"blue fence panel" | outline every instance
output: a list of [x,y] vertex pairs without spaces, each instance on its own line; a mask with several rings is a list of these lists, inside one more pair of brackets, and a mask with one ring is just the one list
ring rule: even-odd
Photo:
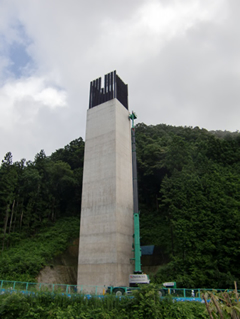
[[[100,297],[104,295],[106,291],[107,287],[103,286],[70,285],[62,284],[37,283],[13,281],[0,280],[0,294],[5,293],[11,293],[15,291],[25,293],[46,292],[55,293],[66,294],[70,296],[74,294],[83,294],[87,297],[92,296],[96,296]],[[216,293],[216,292],[227,291],[223,289],[218,289],[196,288],[192,289],[182,288],[163,288],[159,290],[159,294],[162,298],[167,295],[171,295],[176,301],[182,301],[186,300],[193,301],[202,301],[202,294],[207,292],[211,292]],[[228,291],[234,291],[233,290],[226,290]]]

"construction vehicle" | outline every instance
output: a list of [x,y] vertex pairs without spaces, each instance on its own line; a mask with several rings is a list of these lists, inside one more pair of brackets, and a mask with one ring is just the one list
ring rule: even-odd
[[134,223],[133,246],[134,258],[131,259],[135,261],[135,268],[134,273],[129,275],[129,287],[108,287],[107,293],[112,293],[118,295],[126,294],[127,293],[131,293],[132,289],[130,288],[138,287],[139,284],[149,284],[150,282],[148,275],[143,273],[141,269],[141,257],[140,236],[140,232],[139,213],[140,215],[138,204],[138,195],[137,172],[137,165],[136,152],[135,133],[134,120],[137,118],[135,113],[133,111],[129,116],[129,118],[132,122],[131,132],[132,144],[132,158],[133,180],[133,215]]
[[[136,146],[135,139],[135,133],[134,120],[137,118],[135,113],[133,111],[129,116],[129,118],[132,122],[131,132],[132,144],[132,158],[133,180],[133,215],[134,223],[133,246],[134,258],[131,259],[135,261],[135,266],[134,273],[129,275],[129,287],[120,286],[118,287],[109,286],[105,293],[114,294],[120,296],[124,294],[131,294],[133,290],[138,289],[140,284],[149,284],[150,282],[149,276],[146,274],[144,274],[141,268],[141,258],[140,235],[140,227],[139,216],[140,214],[138,204],[138,194],[137,171]],[[176,288],[176,282],[167,282],[162,284],[159,288],[159,295],[163,296],[169,293],[169,289]]]
[[[136,280],[135,283],[135,287],[129,287],[121,286],[117,287],[109,286],[107,290],[106,291],[107,294],[113,294],[117,296],[127,295],[131,295],[135,289],[136,290],[140,288],[139,287],[136,283]],[[157,287],[158,292],[160,297],[163,297],[170,294],[174,294],[175,292],[175,288],[177,288],[176,282],[165,282],[163,283]]]
[[141,258],[140,235],[140,229],[139,216],[140,214],[138,204],[138,193],[137,170],[137,164],[136,151],[135,132],[134,121],[137,117],[133,111],[129,116],[132,122],[131,134],[132,142],[132,158],[133,180],[133,207],[134,229],[133,239],[134,238],[133,246],[135,266],[134,274],[129,275],[129,287],[135,287],[141,284],[150,284],[149,276],[143,273],[141,267]]

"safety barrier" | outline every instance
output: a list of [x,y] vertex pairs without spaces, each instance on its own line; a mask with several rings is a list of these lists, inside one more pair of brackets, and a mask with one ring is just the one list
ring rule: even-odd
[[14,281],[0,280],[0,290],[9,291],[13,291],[36,292],[50,292],[55,293],[76,294],[81,294],[102,295],[106,292],[106,287],[104,286],[70,285],[66,284],[54,284],[40,283],[24,282]]
[[[108,287],[104,286],[71,285],[65,284],[54,284],[40,283],[24,282],[14,281],[0,280],[0,292],[12,291],[33,292],[40,292],[63,293],[69,295],[73,294],[94,295],[104,295]],[[184,288],[159,288],[159,292],[160,296],[164,296],[169,295],[176,298],[201,298],[202,294],[208,291],[212,292],[229,291],[234,291],[232,290],[205,288],[196,288],[192,289]],[[240,293],[240,290],[237,291]]]
[[201,298],[202,294],[208,292],[218,292],[231,291],[234,289],[230,290],[222,289],[204,288],[196,288],[192,289],[186,288],[166,288],[160,290],[163,292],[163,296],[168,294],[172,296],[173,297],[190,298],[194,297],[197,298]]

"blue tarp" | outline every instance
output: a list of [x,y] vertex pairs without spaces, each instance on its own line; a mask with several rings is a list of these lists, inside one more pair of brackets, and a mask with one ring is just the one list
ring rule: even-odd
[[146,246],[141,246],[142,255],[153,255],[154,247],[156,246],[152,245],[148,245]]

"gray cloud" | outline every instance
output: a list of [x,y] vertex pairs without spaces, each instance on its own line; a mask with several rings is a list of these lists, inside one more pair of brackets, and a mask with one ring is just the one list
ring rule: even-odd
[[[240,32],[238,16],[240,5],[237,0],[220,0],[216,1],[202,0],[184,0],[180,2],[175,0],[140,0],[115,2],[111,1],[70,1],[56,0],[50,1],[40,0],[32,1],[26,0],[9,2],[0,0],[5,12],[4,19],[0,24],[0,34],[9,34],[10,41],[21,41],[21,34],[15,28],[20,23],[30,40],[24,43],[26,51],[34,62],[34,69],[28,71],[30,77],[44,83],[43,87],[30,85],[31,81],[25,78],[20,78],[18,83],[25,83],[26,95],[6,95],[4,89],[7,83],[12,83],[11,87],[16,91],[16,79],[4,78],[0,90],[0,115],[6,119],[12,119],[7,126],[0,122],[0,158],[11,149],[15,160],[25,157],[30,160],[43,148],[49,156],[55,149],[62,147],[74,139],[85,134],[86,111],[88,107],[89,81],[116,69],[121,78],[129,85],[129,96],[130,108],[137,112],[139,121],[148,124],[165,123],[171,125],[184,125],[235,131],[238,127],[238,119],[240,115],[239,102],[239,78],[240,66],[239,62]],[[2,53],[2,61],[9,58]],[[1,68],[5,68],[6,62]]]

